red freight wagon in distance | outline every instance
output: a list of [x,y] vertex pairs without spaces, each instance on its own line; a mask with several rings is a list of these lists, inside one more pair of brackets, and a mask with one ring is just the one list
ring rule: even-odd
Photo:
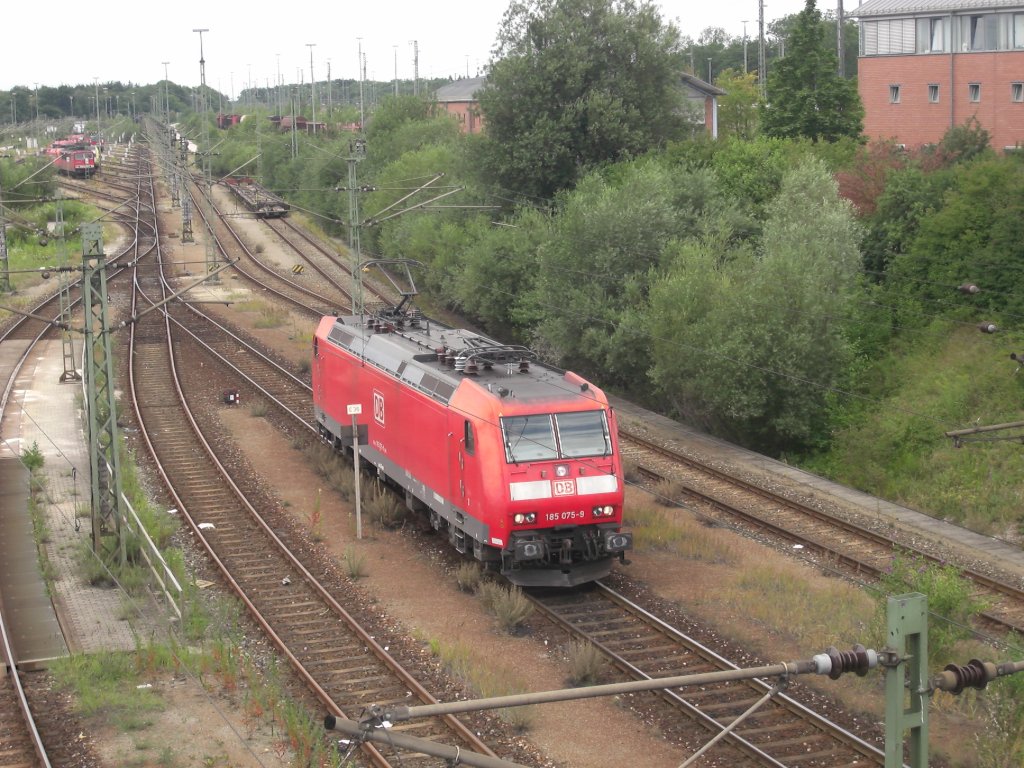
[[351,450],[349,405],[361,405],[360,423],[368,424],[368,443],[360,447],[361,460],[370,461],[391,485],[403,489],[408,508],[425,513],[434,529],[446,533],[456,549],[497,570],[515,584],[526,586],[572,586],[604,577],[632,546],[632,535],[621,530],[624,486],[615,417],[602,390],[577,375],[541,365],[527,348],[502,344],[470,331],[453,329],[397,308],[375,316],[324,316],[315,333],[312,371],[315,414],[320,434],[337,448]]

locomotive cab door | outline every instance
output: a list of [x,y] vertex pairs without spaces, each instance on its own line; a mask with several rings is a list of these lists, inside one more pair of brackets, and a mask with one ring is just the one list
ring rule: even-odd
[[449,455],[450,495],[455,514],[455,518],[449,532],[452,544],[461,552],[465,553],[469,545],[465,531],[465,513],[469,511],[470,498],[467,482],[467,461],[471,461],[475,451],[475,440],[472,423],[468,420],[462,420],[462,429],[453,430],[450,437]]

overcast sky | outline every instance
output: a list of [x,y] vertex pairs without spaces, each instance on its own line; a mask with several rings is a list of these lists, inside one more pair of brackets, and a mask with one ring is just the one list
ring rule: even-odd
[[[310,79],[310,47],[313,42],[313,74],[318,81],[327,77],[328,60],[334,78],[357,78],[359,37],[366,57],[368,78],[391,81],[397,68],[399,79],[413,78],[413,41],[418,41],[420,77],[476,75],[486,64],[508,0],[468,0],[338,3],[267,3],[182,0],[142,6],[121,0],[85,5],[64,0],[40,5],[22,0],[4,3],[0,49],[0,87],[72,84],[117,81],[146,84],[163,80],[165,60],[170,81],[192,87],[199,82],[200,35],[192,29],[209,29],[202,36],[207,84],[229,95],[240,92],[249,81],[263,86],[277,79],[278,65],[286,83]],[[684,35],[696,38],[707,26],[723,27],[731,36],[741,36],[747,19],[747,35],[757,37],[758,0],[665,0],[660,4],[664,19],[675,21]],[[804,0],[773,0],[765,3],[765,22],[803,10]],[[835,2],[819,0],[819,9],[833,8]],[[143,22],[138,8],[146,7],[149,22]],[[856,0],[846,0],[847,11],[856,6]]]

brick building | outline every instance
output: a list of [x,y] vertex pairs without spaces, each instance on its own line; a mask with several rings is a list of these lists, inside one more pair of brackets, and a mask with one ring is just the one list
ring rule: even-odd
[[474,77],[457,80],[440,87],[436,91],[435,99],[439,107],[458,121],[462,133],[473,134],[480,133],[483,129],[484,120],[475,93],[485,85],[486,77]]
[[973,117],[990,134],[992,146],[998,150],[1024,146],[1024,0],[868,0],[850,14],[859,21],[860,54],[858,64],[858,89],[865,109],[864,132],[871,138],[892,139],[911,148],[939,141],[950,127],[962,125]]
[[[484,125],[484,117],[480,110],[476,94],[486,83],[486,77],[476,77],[457,80],[440,87],[436,90],[435,99],[438,107],[457,120],[463,133],[473,134],[482,132]],[[718,98],[726,92],[692,75],[682,73],[681,78],[684,100],[687,106],[684,118],[704,127],[708,134],[717,139],[718,133]]]

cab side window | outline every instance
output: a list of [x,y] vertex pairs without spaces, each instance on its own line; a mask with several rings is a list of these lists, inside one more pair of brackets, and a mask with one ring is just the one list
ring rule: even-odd
[[475,443],[473,427],[470,421],[466,420],[464,423],[464,441],[466,453],[473,456],[475,452]]

